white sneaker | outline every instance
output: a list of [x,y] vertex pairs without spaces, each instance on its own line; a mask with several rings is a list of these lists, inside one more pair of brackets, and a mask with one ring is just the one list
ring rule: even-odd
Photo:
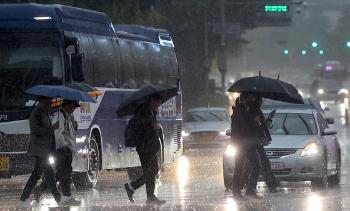
[[60,200],[56,203],[59,205],[68,205],[70,200],[71,200],[72,197],[62,196],[61,196]]
[[20,200],[17,206],[21,208],[31,208],[32,207],[31,202],[29,199],[27,199],[24,201]]

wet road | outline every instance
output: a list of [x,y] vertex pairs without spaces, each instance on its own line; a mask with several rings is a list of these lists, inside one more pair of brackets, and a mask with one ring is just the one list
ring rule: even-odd
[[[222,176],[222,154],[225,149],[195,149],[186,151],[184,155],[176,163],[168,165],[165,169],[157,186],[157,195],[162,199],[167,200],[167,204],[159,207],[151,207],[145,205],[146,198],[144,188],[142,188],[135,193],[135,203],[130,203],[123,188],[123,184],[129,180],[126,172],[105,171],[101,173],[99,182],[95,190],[84,191],[74,191],[73,193],[76,198],[82,201],[82,207],[75,207],[65,208],[65,210],[181,210],[255,210],[259,211],[272,210],[310,210],[314,211],[325,210],[350,210],[350,158],[347,152],[350,150],[350,127],[342,125],[345,123],[343,116],[345,108],[345,105],[326,104],[332,110],[327,114],[334,117],[336,122],[335,127],[338,131],[338,137],[341,145],[342,153],[342,173],[341,184],[337,187],[330,187],[325,190],[312,190],[309,182],[297,183],[283,183],[284,191],[276,194],[270,194],[265,187],[264,183],[259,183],[259,194],[263,196],[263,199],[257,200],[252,200],[246,199],[242,201],[236,201],[232,198],[230,193],[225,192]],[[26,178],[25,176],[11,179],[0,179],[0,209],[11,209],[15,207],[21,192],[21,188]],[[40,205],[33,203],[33,209],[44,210],[49,210],[49,207],[55,207],[56,204],[50,195],[46,195]]]

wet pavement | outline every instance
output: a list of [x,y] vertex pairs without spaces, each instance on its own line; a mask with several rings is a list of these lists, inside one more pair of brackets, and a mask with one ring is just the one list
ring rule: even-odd
[[[197,210],[247,210],[257,211],[274,210],[278,211],[297,210],[308,210],[312,211],[329,210],[350,210],[350,158],[348,152],[350,149],[350,127],[342,125],[345,123],[343,116],[346,106],[342,105],[326,104],[331,110],[327,114],[334,117],[336,122],[335,127],[338,131],[338,137],[341,145],[342,155],[342,172],[341,185],[334,187],[329,187],[324,190],[313,190],[310,185],[310,182],[294,183],[283,183],[283,192],[275,194],[270,194],[266,188],[264,183],[259,183],[259,194],[264,197],[261,199],[254,199],[246,198],[240,201],[234,200],[229,192],[225,192],[222,176],[222,154],[224,149],[220,148],[212,149],[194,149],[185,151],[184,155],[175,163],[167,165],[157,185],[157,195],[162,199],[167,201],[166,205],[156,207],[152,206],[146,206],[146,200],[144,187],[138,190],[134,195],[135,203],[129,202],[123,186],[128,180],[127,174],[122,171],[103,171],[100,175],[99,181],[96,188],[88,191],[74,191],[73,194],[77,199],[82,201],[82,207],[53,208],[57,206],[51,195],[46,194],[40,204],[33,203],[33,209],[40,210],[56,210],[60,209],[69,210],[184,210],[188,211]],[[4,210],[9,209],[14,209],[21,193],[21,189],[26,181],[27,175],[10,179],[0,179],[0,209]]]

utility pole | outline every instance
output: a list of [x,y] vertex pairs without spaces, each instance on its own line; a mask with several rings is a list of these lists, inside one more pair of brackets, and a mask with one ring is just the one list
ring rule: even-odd
[[218,60],[219,66],[219,70],[221,73],[221,85],[222,91],[224,94],[226,90],[225,85],[225,77],[227,69],[227,62],[226,47],[225,32],[226,34],[225,27],[225,0],[221,0],[220,10],[221,16],[221,34],[220,51]]

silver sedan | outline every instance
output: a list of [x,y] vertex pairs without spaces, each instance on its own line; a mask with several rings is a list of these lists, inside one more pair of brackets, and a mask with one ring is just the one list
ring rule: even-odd
[[[272,138],[271,144],[265,147],[266,152],[270,160],[273,173],[279,179],[283,181],[311,181],[312,187],[325,187],[329,184],[339,184],[340,178],[341,155],[340,148],[336,135],[336,131],[329,128],[327,122],[322,114],[318,110],[308,108],[302,109],[278,109],[273,119],[273,127],[270,131]],[[234,158],[237,154],[236,150],[233,146],[229,145],[223,155],[223,173],[226,189],[231,187],[234,169]],[[264,110],[266,115],[272,110]]]

